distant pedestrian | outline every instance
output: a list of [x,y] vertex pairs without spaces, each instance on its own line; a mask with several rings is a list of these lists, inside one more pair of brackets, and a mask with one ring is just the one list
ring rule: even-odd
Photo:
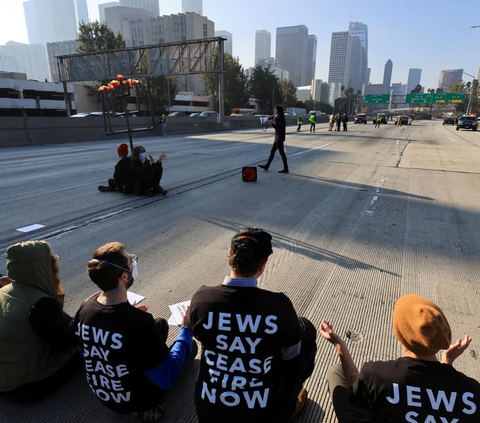
[[343,127],[343,131],[347,131],[347,129],[348,117],[346,113],[344,111],[342,118]]
[[166,136],[167,121],[166,120],[165,114],[162,114],[162,116],[160,120],[160,128],[162,136]]
[[301,132],[301,127],[303,123],[303,119],[301,115],[300,114],[297,118],[297,126],[298,124],[297,132]]
[[380,125],[382,121],[382,120],[381,116],[377,116],[375,123],[375,128],[380,127]]
[[276,104],[275,109],[276,117],[271,121],[271,125],[275,128],[275,137],[268,161],[265,165],[260,165],[258,166],[266,171],[268,171],[270,165],[274,158],[277,148],[282,158],[284,168],[278,173],[289,173],[286,155],[284,149],[284,145],[286,133],[286,123],[284,115],[284,110],[282,106]]
[[336,124],[337,130],[339,133],[340,129],[341,121],[341,117],[339,113],[337,113],[336,120]]
[[330,116],[329,123],[329,127],[328,131],[332,131],[333,130],[334,122],[334,115],[333,112]]
[[316,115],[314,113],[310,115],[309,121],[311,122],[310,131],[311,132],[315,132],[316,119]]

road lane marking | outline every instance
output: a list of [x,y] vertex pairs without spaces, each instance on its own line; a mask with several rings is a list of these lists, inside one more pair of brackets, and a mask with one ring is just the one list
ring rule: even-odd
[[332,141],[334,142],[331,142],[316,148],[310,149],[303,151],[299,152],[289,155],[289,157],[291,157],[303,154],[310,152],[326,147],[335,143],[337,141]]
[[33,224],[28,226],[16,229],[18,231],[25,233],[29,232],[45,227],[45,225],[37,224]]
[[239,146],[237,147],[231,147],[222,149],[212,150],[212,152],[216,152],[223,151],[231,150],[241,148],[243,147]]

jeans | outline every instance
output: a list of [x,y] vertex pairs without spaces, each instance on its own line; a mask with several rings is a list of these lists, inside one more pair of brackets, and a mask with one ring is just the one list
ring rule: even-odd
[[271,150],[269,158],[266,165],[267,170],[274,158],[277,148],[282,158],[284,169],[288,170],[288,167],[286,155],[284,149],[284,143],[283,141],[281,142],[274,142],[274,143]]

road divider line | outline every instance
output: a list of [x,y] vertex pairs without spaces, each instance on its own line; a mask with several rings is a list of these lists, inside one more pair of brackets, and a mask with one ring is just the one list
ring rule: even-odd
[[16,229],[18,231],[25,233],[33,231],[45,227],[45,225],[37,224],[33,224],[28,226]]
[[333,141],[331,142],[326,144],[318,147],[316,148],[310,149],[303,151],[299,152],[289,155],[289,157],[291,157],[307,153],[318,150],[331,145],[337,142],[338,141]]

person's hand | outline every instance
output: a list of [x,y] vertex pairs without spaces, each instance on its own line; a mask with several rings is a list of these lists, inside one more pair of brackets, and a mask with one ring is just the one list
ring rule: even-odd
[[467,334],[463,340],[459,339],[452,345],[448,349],[443,351],[442,362],[444,364],[452,364],[468,347],[472,340],[472,338]]
[[186,323],[188,318],[190,306],[187,306],[185,313],[182,319],[181,325],[182,327],[186,327]]
[[7,276],[3,276],[1,277],[0,278],[0,288],[1,288],[15,281],[13,280]]
[[158,161],[160,162],[167,157],[167,154],[163,153],[161,153],[161,154]]
[[134,305],[136,308],[145,312],[148,312],[148,307],[145,305],[141,304],[137,306]]
[[333,325],[331,325],[329,321],[323,320],[322,321],[320,327],[320,333],[323,337],[325,339],[331,343],[336,346],[342,342],[342,339],[335,333],[333,329]]

